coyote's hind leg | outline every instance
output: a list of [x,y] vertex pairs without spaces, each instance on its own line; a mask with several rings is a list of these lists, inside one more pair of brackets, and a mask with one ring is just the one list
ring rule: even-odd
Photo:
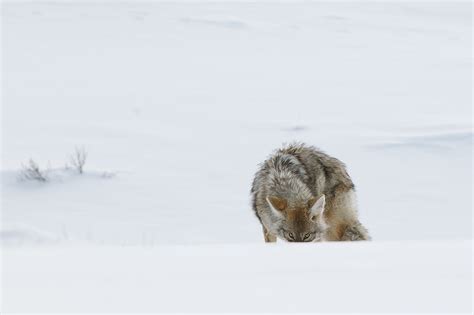
[[360,222],[357,222],[353,224],[348,226],[347,226],[341,238],[341,241],[356,241],[371,240],[371,239],[367,230]]
[[276,242],[276,237],[270,234],[266,229],[266,228],[262,226],[263,227],[263,231],[264,237],[266,243],[271,243]]

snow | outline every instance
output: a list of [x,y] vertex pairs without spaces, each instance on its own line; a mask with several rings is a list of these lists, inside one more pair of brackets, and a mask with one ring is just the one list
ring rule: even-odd
[[30,248],[21,248],[9,251],[4,258],[5,279],[4,306],[7,311],[40,312],[104,312],[229,312],[319,312],[384,312],[407,312],[448,313],[467,312],[471,305],[470,253],[471,242],[447,241],[438,243],[414,242],[378,242],[361,244],[306,244],[279,246],[267,246],[263,244],[150,246],[142,247],[93,246]]
[[[0,312],[188,312],[236,311],[241,312],[470,312],[472,300],[472,11],[470,2],[262,2],[175,2],[78,3],[3,1],[2,6],[2,138],[0,246],[2,261]],[[361,244],[263,244],[261,229],[249,206],[249,189],[257,164],[283,143],[296,140],[313,144],[345,162],[356,185],[361,218],[375,241]],[[18,180],[20,167],[31,158],[38,162],[50,179],[45,183]],[[75,148],[84,146],[89,153],[84,175],[64,166]]]

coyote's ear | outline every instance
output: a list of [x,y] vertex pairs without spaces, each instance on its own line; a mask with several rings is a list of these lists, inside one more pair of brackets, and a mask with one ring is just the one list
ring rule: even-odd
[[268,196],[266,199],[268,203],[274,212],[281,214],[281,211],[285,210],[287,206],[287,201],[284,199],[279,197],[273,196]]
[[325,204],[325,195],[323,194],[320,198],[316,200],[316,198],[311,198],[308,202],[308,204],[310,208],[310,217],[313,221],[314,220],[316,216],[322,214],[324,210]]

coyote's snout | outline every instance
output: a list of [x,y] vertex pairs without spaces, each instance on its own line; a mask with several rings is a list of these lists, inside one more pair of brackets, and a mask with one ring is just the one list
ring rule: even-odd
[[256,173],[251,192],[253,208],[263,227],[265,242],[275,242],[277,237],[290,242],[343,241],[370,240],[367,230],[358,222],[354,186],[342,162],[312,147],[301,144],[293,144],[277,151],[261,165],[260,170]]

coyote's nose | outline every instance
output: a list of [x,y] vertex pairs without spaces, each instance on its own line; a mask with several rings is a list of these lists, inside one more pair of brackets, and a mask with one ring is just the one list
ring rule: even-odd
[[303,242],[303,240],[299,239],[294,239],[292,240],[288,239],[288,242]]

